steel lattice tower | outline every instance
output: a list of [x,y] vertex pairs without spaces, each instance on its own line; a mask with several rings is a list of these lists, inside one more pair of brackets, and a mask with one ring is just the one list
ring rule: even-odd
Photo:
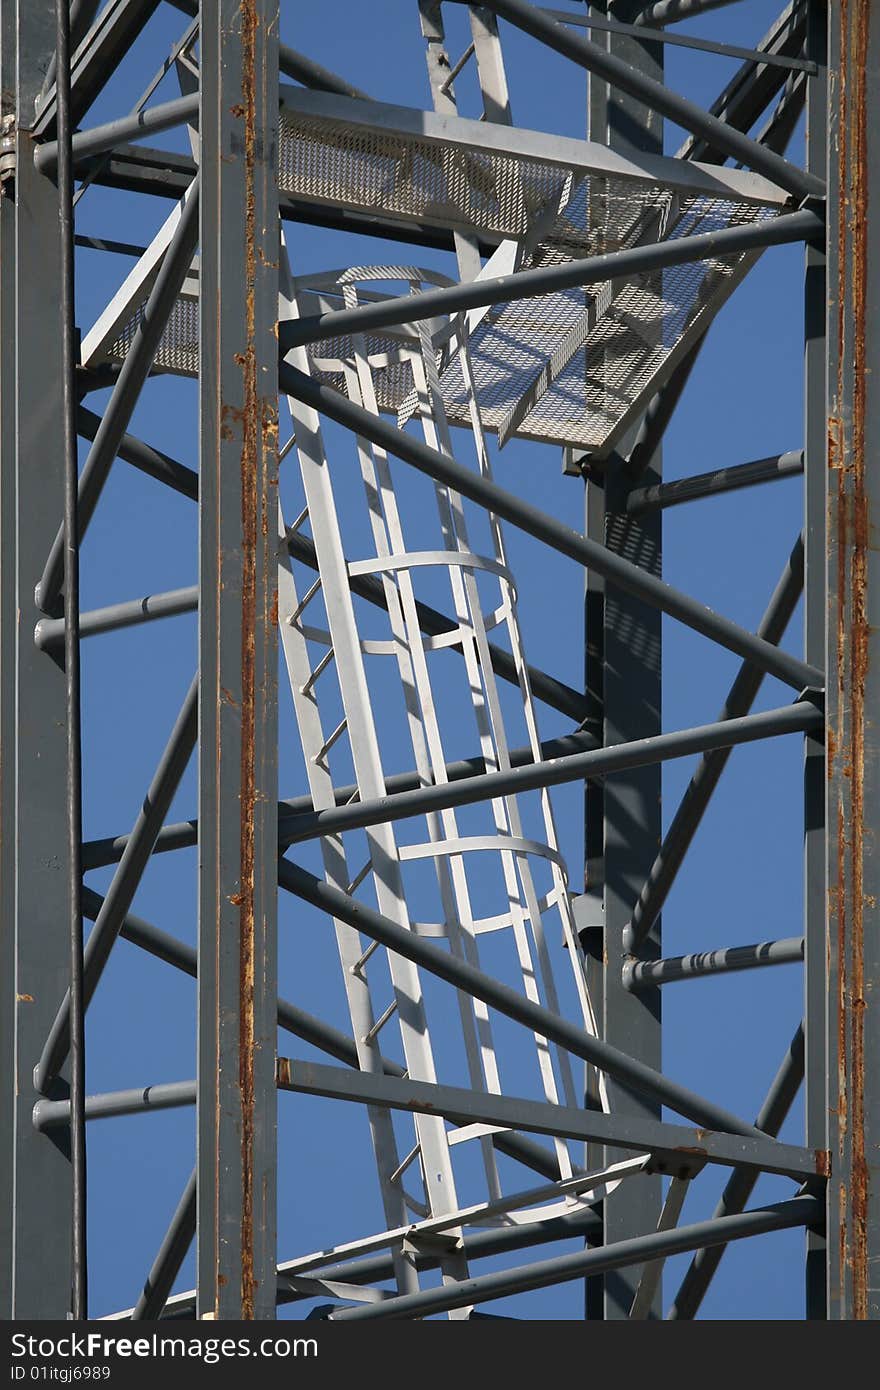
[[[387,99],[375,64],[354,85],[279,39],[293,0],[71,0],[0,0],[0,868],[3,1317],[58,1318],[87,1312],[86,1190],[97,1230],[105,1191],[87,1183],[85,1132],[129,1115],[157,1173],[171,1168],[179,1196],[145,1238],[154,1256],[133,1286],[119,1280],[116,1317],[276,1318],[279,1307],[317,1299],[332,1320],[486,1316],[496,1299],[578,1281],[589,1319],[693,1318],[731,1241],[760,1261],[764,1234],[798,1230],[808,1319],[880,1317],[880,1030],[874,817],[880,804],[873,485],[877,481],[880,266],[868,219],[880,193],[880,26],[869,0],[791,0],[760,41],[706,41],[677,25],[710,10],[736,16],[734,0],[607,0],[552,9],[521,0],[410,0],[405,39],[431,93],[425,110]],[[663,440],[716,318],[770,247],[803,246],[804,428],[802,448],[663,482]],[[785,937],[756,914],[735,946],[719,947],[708,904],[697,952],[662,945],[661,914],[736,745],[783,738],[803,751],[804,926]],[[788,963],[803,976],[803,1011],[757,1115],[739,1116],[724,1085],[699,1095],[664,1068],[661,995],[675,981],[689,1000],[732,971],[745,1002],[759,971]],[[667,509],[747,489],[755,504],[782,479],[802,478],[801,534],[784,537],[781,576],[754,631],[663,579],[662,524]],[[145,705],[141,737],[105,749],[128,821],[96,839],[88,795],[99,647],[127,633],[123,661],[151,663],[160,619],[190,622],[196,658]],[[121,479],[134,479],[199,525],[149,538],[154,553],[198,555],[198,584],[128,599],[112,584]],[[662,722],[664,618],[733,654],[738,665],[717,719],[684,729]],[[196,1041],[167,1081],[103,1090],[124,1017],[161,976],[176,992],[153,1010],[156,1030]],[[529,585],[560,555],[583,576],[568,649],[586,654],[582,684],[535,666]],[[585,139],[519,126],[513,67],[547,54],[587,83]],[[676,94],[663,70],[681,49],[735,59],[732,78],[707,106]],[[508,442],[563,457],[566,521],[534,471],[504,469]],[[278,1241],[276,1214],[314,1192],[318,1243]],[[142,918],[144,889],[164,875],[190,939]],[[662,765],[695,756],[683,795],[661,809]],[[710,1217],[693,1220],[684,1204],[722,1174],[723,1192]],[[113,199],[146,229],[137,246],[116,237]],[[344,1211],[320,1194],[345,1146]],[[170,410],[182,445],[169,453],[148,440]],[[791,1143],[778,1138],[803,1085],[804,1131]],[[280,1116],[309,1136],[280,1163]],[[319,270],[301,248],[318,228],[333,248]],[[163,1128],[166,1109],[195,1115],[195,1131]],[[783,638],[803,598],[803,650]],[[660,1286],[666,1260],[685,1254],[685,1276]],[[109,211],[105,230],[82,230],[89,206]],[[456,84],[479,94],[477,117],[456,101]],[[195,1290],[176,1291],[194,1245]],[[670,124],[686,132],[677,154],[664,152]],[[805,121],[804,168],[788,155]],[[162,1157],[185,1140],[186,1171]],[[752,1195],[773,1174],[777,1201]]]

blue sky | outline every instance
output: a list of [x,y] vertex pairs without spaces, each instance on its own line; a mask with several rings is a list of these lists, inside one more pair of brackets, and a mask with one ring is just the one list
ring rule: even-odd
[[[801,934],[800,741],[793,739],[737,749],[664,913],[665,955]],[[664,476],[675,478],[800,447],[802,440],[802,247],[767,251],[716,321],[666,438]],[[197,652],[195,619],[184,617],[90,640],[84,646],[87,838],[129,830],[193,673]],[[194,1116],[174,1112],[93,1124],[89,1129],[92,1311],[96,1316],[134,1302],[194,1160]],[[802,980],[799,966],[666,989],[664,1068],[670,1075],[748,1118],[755,1114],[802,1013]],[[801,484],[795,479],[667,511],[664,524],[664,575],[671,582],[749,628],[756,627],[801,525]],[[279,1105],[279,1255],[284,1258],[380,1228],[381,1217],[364,1113],[356,1108],[282,1095]],[[89,1013],[89,1092],[182,1079],[195,1074],[195,984],[120,941]],[[88,608],[194,583],[197,576],[197,513],[193,504],[117,462],[91,528],[83,553],[83,607]],[[411,0],[324,0],[322,6],[283,4],[282,38],[382,100],[422,107],[430,104],[416,6]],[[582,571],[508,528],[505,536],[520,595],[520,619],[529,660],[576,687],[581,680]],[[801,1236],[795,1231],[730,1248],[702,1311],[712,1318],[788,1319],[802,1316]],[[585,129],[585,75],[523,35],[503,29],[514,119],[523,126],[579,138]],[[289,899],[280,903],[280,980],[284,996],[348,1030],[331,927]],[[737,659],[673,622],[664,622],[664,730],[714,720],[738,667]],[[561,475],[559,449],[514,441],[494,461],[499,482],[577,526],[583,513],[581,484]],[[451,256],[300,226],[288,230],[291,259],[297,272],[368,263],[414,262],[455,274]],[[196,942],[196,851],[156,857],[145,876],[132,910],[184,940]],[[192,381],[163,378],[148,383],[131,430],[191,466],[197,466],[196,388]],[[89,116],[89,124],[124,114],[165,57],[186,21],[167,3]],[[94,188],[79,204],[77,231],[147,243],[170,210],[167,203]],[[667,50],[668,85],[702,103],[711,102],[737,64],[724,58],[672,48]],[[78,320],[86,333],[131,266],[126,258],[82,251],[79,258]],[[687,26],[689,32],[748,45],[763,36],[777,10],[766,0],[746,0]],[[582,1288],[574,1284],[495,1304],[492,1312],[543,1319],[578,1318]],[[284,670],[281,674],[281,796],[299,795],[306,787]],[[557,825],[574,881],[582,853],[581,791],[571,786],[553,794]],[[709,1216],[724,1178],[708,1170],[693,1187],[681,1221]],[[353,442],[330,426],[325,432],[335,478],[356,477]],[[668,822],[694,765],[685,759],[664,767],[664,813]],[[182,782],[170,820],[196,814],[195,763]],[[448,33],[453,56],[465,47],[463,10],[449,6]],[[756,708],[783,704],[790,693],[768,678]],[[756,1201],[789,1194],[792,1185],[768,1178],[758,1186]],[[563,717],[541,707],[542,737],[568,731]],[[668,1298],[687,1263],[670,1260],[665,1283]],[[281,1053],[307,1057],[309,1048],[282,1034]],[[297,486],[291,453],[281,489],[293,499]],[[784,1134],[798,1142],[802,1119],[797,1105]],[[800,616],[792,623],[785,646],[800,651]],[[359,502],[339,482],[344,518]],[[458,88],[463,114],[475,111],[466,82]],[[158,91],[157,100],[176,95],[173,73]],[[437,1053],[454,1042],[438,1023]],[[107,870],[88,876],[99,891],[110,880]],[[194,1283],[191,1255],[177,1287]],[[669,129],[666,148],[676,149],[682,133]],[[155,142],[183,149],[178,136]],[[800,134],[790,152],[801,158]]]

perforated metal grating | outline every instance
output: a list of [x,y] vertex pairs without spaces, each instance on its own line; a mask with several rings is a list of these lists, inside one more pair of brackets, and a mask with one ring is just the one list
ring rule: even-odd
[[[281,120],[279,172],[281,190],[298,198],[461,226],[522,243],[521,269],[567,262],[628,247],[762,221],[777,214],[778,207],[729,198],[684,193],[634,179],[574,171],[538,160],[394,131],[384,132],[284,109]],[[471,367],[484,425],[505,441],[514,435],[573,445],[591,452],[607,452],[717,312],[759,253],[751,252],[695,262],[618,282],[564,291],[494,307],[470,333]],[[406,419],[414,407],[413,382],[399,334],[375,334],[367,342],[381,409]],[[194,299],[181,298],[162,339],[155,365],[160,369],[195,375],[198,362],[198,315]],[[437,362],[444,402],[451,422],[469,425],[469,397],[459,357],[438,347]],[[352,356],[351,342],[337,338],[316,344],[310,353],[315,374],[342,389],[341,363]],[[133,302],[129,319],[116,329],[106,350],[111,359],[125,356],[143,309]],[[408,276],[409,288],[420,289],[421,273],[386,266],[387,274],[360,272],[360,279],[397,281]],[[322,307],[342,307],[343,297],[322,278]],[[404,293],[407,286],[389,284],[388,293]]]

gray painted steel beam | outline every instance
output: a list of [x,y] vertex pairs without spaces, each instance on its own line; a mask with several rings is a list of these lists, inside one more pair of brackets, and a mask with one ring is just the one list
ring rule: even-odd
[[288,844],[400,819],[574,781],[608,776],[675,758],[784,734],[818,729],[823,724],[823,712],[808,702],[799,702],[773,710],[674,733],[651,736],[615,746],[575,753],[547,762],[465,778],[448,784],[425,786],[370,801],[318,811],[302,818],[299,826],[288,821],[283,834]]
[[15,1118],[5,1117],[0,1128],[15,1147],[15,1179],[1,1200],[13,1202],[11,1318],[66,1318],[70,1305],[71,1172],[65,1151],[34,1131],[30,1113],[37,1098],[32,1074],[57,1005],[69,982],[67,826],[65,802],[66,733],[64,672],[33,645],[33,629],[38,617],[33,598],[40,565],[63,512],[61,383],[62,359],[58,321],[61,263],[57,189],[34,171],[31,134],[34,105],[56,45],[54,5],[6,1],[3,47],[13,22],[17,36],[16,112],[15,251],[3,274],[15,277],[15,328],[9,349],[14,355],[14,380],[3,379],[4,407],[15,411],[16,450],[15,481],[4,478],[5,498],[14,493],[16,543],[5,563],[15,565],[16,653],[13,671],[4,664],[3,683],[12,683],[16,723],[14,751],[5,746],[2,761],[14,764],[16,813],[3,819],[3,838],[14,838],[14,916],[3,921],[3,932],[14,931],[16,959],[14,978],[16,1025],[14,1076]]
[[601,545],[585,537],[512,494],[344,398],[340,393],[316,382],[287,363],[280,364],[282,390],[343,425],[473,501],[632,594],[741,655],[795,688],[822,687],[824,679],[820,672],[743,629]]
[[469,1279],[453,1286],[397,1297],[380,1303],[354,1305],[331,1315],[334,1322],[383,1318],[421,1318],[447,1310],[604,1273],[667,1256],[781,1230],[807,1226],[822,1221],[822,1201],[807,1195],[738,1215],[646,1235],[619,1243]]
[[623,968],[623,985],[629,991],[639,991],[650,986],[737,972],[770,966],[802,962],[804,958],[804,938],[797,937],[708,951],[681,956],[642,961],[627,960]]
[[807,240],[823,234],[823,221],[815,212],[804,209],[761,221],[639,246],[514,273],[388,299],[379,302],[286,321],[278,329],[282,352],[299,345],[349,333],[364,333],[479,308],[653,272],[699,260]]
[[[804,991],[805,1069],[805,1134],[808,1143],[829,1147],[829,1040],[827,1034],[828,991],[826,857],[826,759],[824,741],[806,738],[804,753],[804,916],[805,950]],[[804,656],[826,663],[826,493],[828,480],[827,359],[827,282],[826,247],[814,245],[807,247],[804,283],[804,432],[805,454],[804,507],[805,517]],[[822,73],[808,88],[805,137],[807,165],[823,176],[827,171],[828,106],[829,89],[827,68],[828,14],[826,0],[807,0],[807,50],[817,59]],[[828,1307],[827,1246],[824,1232],[808,1232],[806,1255],[806,1319],[826,1320]]]
[[[100,94],[128,51],[149,23],[161,0],[110,0],[75,54],[71,76],[73,93],[72,108],[73,124],[77,125]],[[43,139],[55,131],[55,95],[53,90],[43,104],[35,128],[36,134]]]
[[[184,1107],[196,1104],[196,1085],[194,1081],[166,1083],[86,1096],[86,1119],[96,1120]],[[34,1128],[41,1132],[70,1125],[70,1102],[41,1099],[34,1108],[33,1116]]]
[[274,1075],[277,999],[277,559],[275,551],[277,500],[277,342],[279,239],[277,179],[278,0],[204,0],[200,7],[200,112],[202,197],[200,246],[199,913],[197,1179],[198,1199],[197,1270],[199,1318],[269,1319],[275,1316],[276,1218],[276,1099]]
[[334,917],[349,923],[369,937],[521,1024],[646,1095],[656,1096],[678,1113],[702,1125],[732,1133],[755,1135],[754,1127],[588,1033],[576,1025],[537,1004],[488,975],[415,934],[283,858],[279,863],[279,881],[282,887]]
[[801,1181],[817,1176],[817,1167],[824,1168],[826,1159],[809,1150],[783,1145],[774,1140],[692,1130],[643,1117],[572,1108],[504,1095],[499,1095],[287,1059],[278,1058],[278,1084],[280,1089],[421,1113],[438,1113],[461,1120],[504,1126],[554,1136],[608,1144],[631,1151],[651,1153],[659,1170],[676,1174],[689,1169],[694,1160],[775,1173]]
[[880,863],[876,851],[880,794],[880,746],[876,712],[880,704],[880,626],[877,621],[880,558],[872,528],[880,501],[880,416],[875,403],[876,382],[880,379],[880,262],[871,219],[880,201],[880,28],[872,19],[872,6],[861,4],[829,5],[829,196],[836,215],[829,236],[827,299],[828,452],[826,477],[827,659],[829,674],[826,879],[830,898],[827,923],[828,1087],[829,1145],[837,1161],[828,1212],[828,1317],[850,1321],[880,1318],[880,1068],[880,937],[875,905],[880,899]]
[[[285,848],[293,842],[288,831],[294,830],[301,817],[311,815],[314,809],[311,796],[307,795],[279,802],[278,847]],[[128,842],[128,835],[86,842],[84,846],[84,865],[86,870],[91,870],[119,860]],[[168,852],[197,844],[197,820],[164,825],[154,845],[154,853]],[[540,744],[542,758],[552,759],[595,748],[596,740],[582,731]],[[451,783],[487,772],[484,758],[478,756],[444,765],[445,779]],[[414,770],[398,774],[390,774],[385,778],[386,792],[392,796],[405,791],[414,791],[424,786],[424,777]],[[534,766],[532,748],[524,747],[510,750],[508,759],[512,768]],[[336,806],[344,806],[358,795],[356,784],[348,784],[335,790]]]
[[801,475],[804,469],[803,451],[792,451],[782,454],[652,486],[633,489],[627,499],[627,514],[638,515],[650,510],[666,508],[768,482]]
[[[198,95],[185,96],[141,110],[131,115],[76,133],[72,140],[74,158],[78,167],[81,161],[112,150],[125,143],[162,132],[192,121],[198,115]],[[34,158],[37,169],[47,176],[55,176],[58,157],[58,142],[53,140],[37,148]]]

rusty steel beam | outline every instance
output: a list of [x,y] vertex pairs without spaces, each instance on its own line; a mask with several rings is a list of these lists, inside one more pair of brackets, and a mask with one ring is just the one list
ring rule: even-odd
[[278,0],[213,0],[200,6],[201,172],[207,186],[201,212],[200,435],[200,562],[198,1115],[197,1119],[198,1315],[222,1319],[269,1319],[275,1316],[275,1092],[277,857],[277,563],[274,544],[277,474],[276,324],[278,297],[278,216],[276,168]]
[[880,631],[876,616],[880,582],[880,558],[870,529],[880,501],[877,464],[880,421],[870,388],[880,377],[880,263],[868,216],[880,198],[880,30],[865,0],[829,6],[829,202],[833,211],[828,257],[828,457],[827,461],[828,669],[827,881],[830,894],[827,945],[829,964],[828,1115],[835,1174],[829,1193],[828,1229],[837,1233],[828,1248],[828,1317],[860,1321],[880,1317],[880,1070],[880,952],[875,905],[880,895],[880,865],[875,850],[880,792],[880,743],[876,720],[880,691]]

